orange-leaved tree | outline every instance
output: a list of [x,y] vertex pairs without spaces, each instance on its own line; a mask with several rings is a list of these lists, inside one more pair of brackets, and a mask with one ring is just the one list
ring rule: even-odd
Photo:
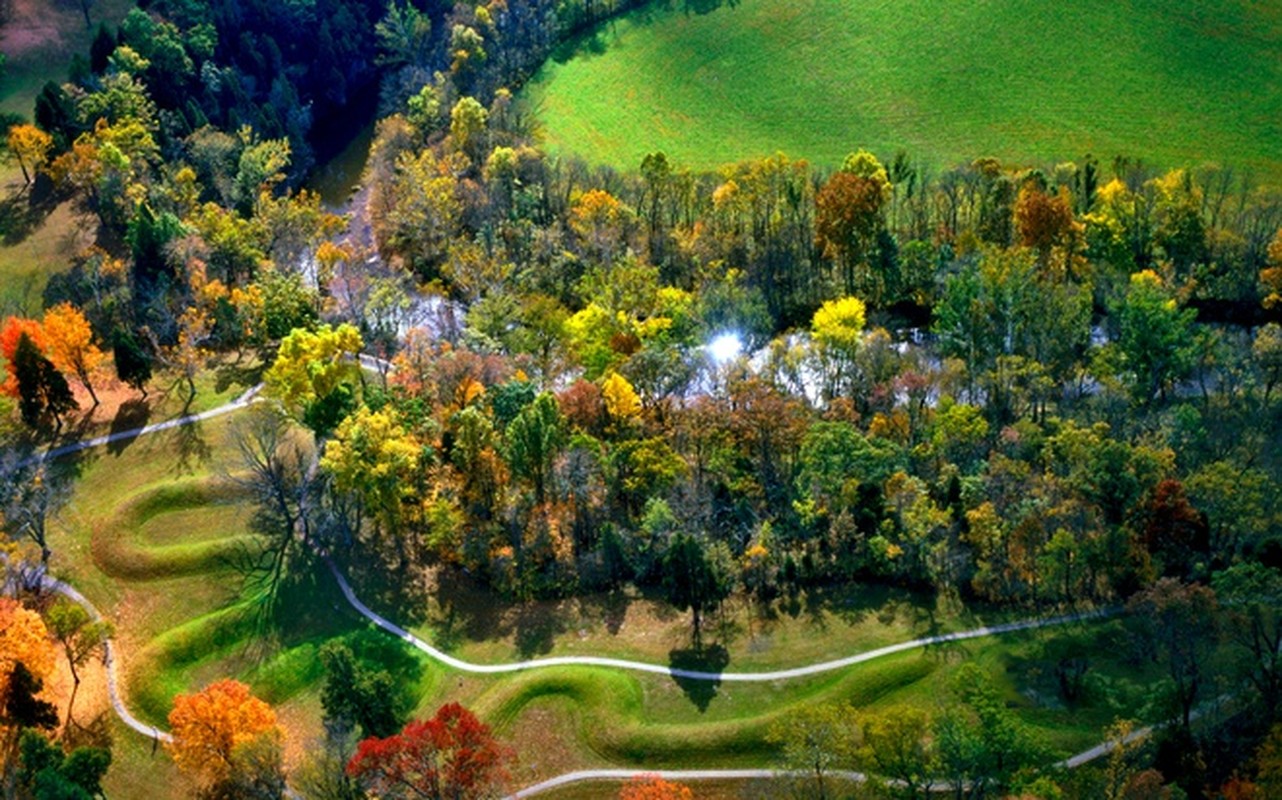
[[92,329],[81,311],[69,303],[64,302],[46,310],[42,325],[49,359],[59,371],[74,374],[90,395],[96,408],[99,401],[90,380],[90,375],[104,361],[104,355],[94,342]]
[[0,356],[3,356],[7,369],[5,380],[0,389],[0,393],[16,398],[19,394],[16,372],[13,367],[19,344],[24,333],[43,354],[46,342],[43,329],[39,321],[22,317],[8,316],[0,327]]
[[619,800],[693,800],[694,795],[691,789],[683,784],[667,781],[656,775],[642,775],[634,778],[624,785],[619,795]]
[[471,712],[456,702],[441,707],[432,719],[412,721],[398,734],[382,739],[371,737],[362,741],[347,766],[347,774],[358,779],[364,789],[382,800],[408,800],[412,798],[449,798],[453,800],[476,800],[498,796],[507,776],[505,766],[511,753],[494,738],[489,728]]
[[173,738],[167,749],[180,769],[204,789],[234,791],[237,786],[265,783],[283,785],[280,755],[283,733],[277,723],[275,711],[265,702],[253,696],[247,685],[231,679],[222,679],[193,694],[177,696],[168,718]]
[[48,677],[54,668],[55,656],[54,647],[44,623],[39,614],[23,606],[17,601],[10,598],[0,598],[0,698],[6,695],[10,676],[16,663],[22,663],[35,678],[42,680]]

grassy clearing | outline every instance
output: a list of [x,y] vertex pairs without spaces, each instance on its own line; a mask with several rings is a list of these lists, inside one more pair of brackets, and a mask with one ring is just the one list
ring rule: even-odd
[[772,725],[785,722],[802,706],[824,703],[848,703],[859,711],[884,711],[906,705],[937,712],[949,702],[960,664],[977,663],[1005,694],[1008,706],[1061,758],[1098,743],[1102,729],[1119,716],[1152,717],[1154,711],[1147,707],[1155,675],[1111,655],[1092,656],[1092,667],[1104,685],[1126,676],[1131,690],[1090,696],[1076,709],[1068,710],[1052,691],[1049,667],[1063,651],[1087,645],[1092,653],[1119,653],[1120,627],[1115,623],[1096,623],[1069,631],[1028,633],[896,655],[833,675],[782,684],[724,684],[708,688],[701,704],[692,690],[660,677],[587,668],[558,668],[510,676],[484,684],[447,681],[452,694],[461,694],[509,740],[516,743],[523,760],[517,772],[522,782],[592,766],[621,766],[645,769],[761,767],[773,763],[775,751],[765,738]]
[[[6,57],[5,67],[0,73],[0,112],[31,119],[36,96],[47,81],[64,82],[75,54],[87,55],[98,22],[116,25],[135,4],[135,0],[94,0],[90,14],[94,29],[86,28],[78,3],[73,0],[10,0],[11,17],[0,29],[0,50]],[[32,206],[25,191],[17,163],[7,162],[0,166],[0,279],[0,313],[37,313],[42,306],[41,295],[50,274],[67,269],[74,255],[90,243],[95,225],[87,222],[71,203]]]
[[703,168],[780,151],[832,166],[860,146],[889,156],[901,148],[918,158],[944,166],[982,156],[1039,166],[1092,153],[1104,160],[1122,154],[1173,167],[1215,161],[1245,167],[1276,180],[1282,173],[1282,5],[1241,0],[1205,0],[1179,5],[1098,1],[1054,4],[1025,0],[941,4],[927,0],[852,2],[845,0],[741,0],[734,2],[657,2],[597,32],[567,61],[549,63],[525,92],[539,111],[552,150],[583,155],[619,167],[636,168],[647,151],[663,150],[680,164]]
[[73,0],[10,0],[11,17],[0,30],[0,51],[7,55],[6,69],[0,80],[0,112],[16,113],[30,118],[35,97],[46,81],[65,81],[74,56],[78,54],[86,56],[98,23],[115,26],[135,4],[135,0],[94,0],[89,12],[93,28],[87,28],[78,3]]
[[[235,463],[234,414],[193,427],[138,439],[115,451],[100,448],[64,465],[78,471],[76,491],[53,541],[56,572],[79,587],[117,623],[128,700],[139,717],[162,726],[174,696],[230,674],[276,706],[288,732],[288,756],[295,762],[319,733],[320,648],[329,640],[369,628],[348,607],[327,574],[319,570],[283,596],[282,622],[267,632],[256,625],[236,575],[219,550],[247,535],[247,500],[218,479]],[[1117,713],[1142,714],[1146,675],[1108,655],[1097,656],[1096,672],[1134,685],[1072,713],[1057,702],[1049,669],[1061,651],[1118,653],[1116,626],[1112,621],[923,649],[800,681],[755,684],[691,682],[594,668],[562,668],[488,677],[449,672],[384,633],[370,633],[361,644],[402,681],[422,716],[451,700],[476,708],[518,751],[516,783],[523,785],[569,770],[595,766],[654,768],[772,764],[773,748],[765,739],[771,726],[809,703],[845,702],[866,710],[905,704],[938,708],[961,662],[979,663],[1001,686],[1013,708],[1063,754],[1091,745]],[[765,620],[740,609],[720,628],[733,655],[728,668],[800,663],[813,657],[835,657],[837,644],[872,646],[932,630],[976,625],[978,619],[903,595],[864,589],[853,595],[800,600],[798,611]],[[667,657],[671,647],[688,647],[687,620],[633,596],[616,620],[598,600],[588,599],[548,632],[548,651]],[[151,756],[149,743],[122,730],[116,739],[119,756],[108,783],[114,794],[136,796],[140,786],[157,787],[162,798],[180,784],[164,755]],[[477,594],[455,599],[475,606],[451,628],[456,650],[501,656],[519,646],[514,629],[496,638],[469,638],[488,620],[555,612],[551,607],[501,608]]]

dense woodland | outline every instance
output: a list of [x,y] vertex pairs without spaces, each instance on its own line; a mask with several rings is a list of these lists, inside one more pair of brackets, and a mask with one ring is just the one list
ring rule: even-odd
[[[45,311],[10,317],[0,334],[11,396],[33,444],[75,411],[69,383],[91,387],[103,363],[142,393],[162,367],[196,391],[195,377],[215,361],[260,359],[281,415],[256,415],[242,436],[264,549],[245,570],[263,589],[265,607],[330,553],[354,573],[456,571],[515,601],[639,587],[691,612],[694,643],[715,639],[717,606],[735,592],[767,609],[828,585],[877,582],[1028,613],[1129,606],[1134,657],[1167,666],[1171,726],[1147,772],[1105,791],[1085,777],[1029,776],[1039,749],[1014,734],[1006,757],[938,751],[950,724],[1008,725],[997,700],[975,688],[952,718],[864,730],[865,742],[916,735],[921,757],[956,778],[958,796],[1121,797],[1276,797],[1282,690],[1282,560],[1275,453],[1282,400],[1282,193],[1227,167],[1090,158],[1028,168],[985,159],[947,168],[857,150],[836,170],[774,156],[695,175],[657,152],[626,174],[542,153],[534,117],[510,92],[566,38],[616,10],[610,4],[511,0],[449,7],[348,0],[278,3],[153,0],[98,37],[67,83],[45,87],[30,123],[11,126],[7,144],[37,191],[73,198],[97,217],[99,243],[48,285]],[[343,216],[298,187],[337,120],[377,86],[381,112],[362,190]],[[49,498],[8,484],[5,523],[50,556],[41,524]],[[1231,675],[1235,710],[1219,728],[1197,727],[1195,711],[1221,690],[1213,675]],[[741,358],[714,359],[706,345],[730,333],[744,345]],[[901,768],[873,746],[855,759],[893,778]],[[384,720],[354,727],[385,737],[400,727]],[[1063,665],[1069,695],[1079,666]]]

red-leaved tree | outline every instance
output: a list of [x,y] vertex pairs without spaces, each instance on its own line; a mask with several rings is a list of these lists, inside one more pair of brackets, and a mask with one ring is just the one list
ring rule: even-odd
[[441,707],[432,719],[410,721],[400,733],[384,738],[371,737],[361,741],[347,768],[348,774],[357,779],[367,791],[383,800],[476,800],[499,796],[507,777],[506,766],[512,754],[472,712],[455,702]]

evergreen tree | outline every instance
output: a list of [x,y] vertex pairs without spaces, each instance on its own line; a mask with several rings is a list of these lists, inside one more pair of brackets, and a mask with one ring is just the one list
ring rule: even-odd
[[21,337],[15,353],[13,369],[18,383],[20,413],[25,424],[34,429],[43,424],[47,416],[53,416],[57,428],[61,427],[62,415],[78,407],[65,378],[59,373],[50,360],[40,353],[34,342],[24,333]]
[[144,400],[147,396],[146,385],[152,374],[152,358],[128,330],[118,329],[114,338],[113,347],[114,364],[117,376],[121,381],[141,392]]

